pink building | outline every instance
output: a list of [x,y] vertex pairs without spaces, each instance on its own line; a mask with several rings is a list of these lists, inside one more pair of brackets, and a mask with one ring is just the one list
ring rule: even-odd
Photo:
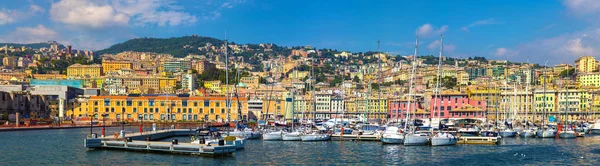
[[[397,119],[401,120],[405,118],[406,116],[406,111],[408,108],[408,99],[404,98],[403,99],[399,99],[391,100],[389,104],[389,111],[390,119],[394,119],[393,120]],[[420,104],[423,103],[417,100],[416,102],[411,100],[410,105],[411,112],[409,112],[413,118],[421,119],[425,118],[429,118],[429,113],[424,111],[423,106]],[[413,111],[417,111],[415,112],[413,117]]]
[[474,100],[470,100],[467,94],[456,91],[444,91],[438,96],[432,96],[429,110],[432,110],[430,116],[434,117],[438,117],[438,112],[440,118],[485,118],[486,105],[485,101]]

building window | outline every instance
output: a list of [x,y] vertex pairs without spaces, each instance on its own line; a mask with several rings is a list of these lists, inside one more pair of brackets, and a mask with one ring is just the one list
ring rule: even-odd
[[193,120],[197,120],[198,116],[197,115],[193,115]]
[[113,108],[111,108],[111,112],[115,112],[115,109]]
[[221,113],[225,113],[225,109],[221,109]]
[[174,121],[175,120],[178,118],[176,118],[176,114],[172,114],[171,117]]
[[116,102],[116,106],[120,106],[121,104],[121,102]]
[[188,102],[186,101],[187,102],[182,102],[182,106],[185,107],[189,106],[188,105]]
[[126,102],[127,106],[132,106],[132,101],[128,101]]
[[177,108],[177,113],[181,113],[181,109],[179,108]]
[[152,109],[151,107],[149,110],[150,113],[153,113],[154,111],[153,107]]
[[187,109],[185,108],[183,108],[183,113],[187,113]]
[[142,102],[138,102],[138,106],[142,106]]
[[155,102],[153,101],[149,101],[148,104],[150,106],[154,106]]
[[163,114],[160,115],[160,120],[165,120],[165,115]]
[[210,110],[210,114],[214,114],[214,109],[212,107]]
[[127,118],[130,119],[131,119],[132,115],[131,114],[127,114]]
[[98,108],[94,108],[94,112],[98,112]]
[[216,107],[219,107],[220,106],[220,102],[216,102]]
[[133,112],[136,113],[137,112],[137,108],[133,108]]
[[144,108],[144,113],[147,113],[147,108]]
[[109,108],[105,108],[105,112],[109,112]]
[[205,115],[204,118],[205,121],[208,121],[209,120],[209,116],[207,115]]
[[197,107],[198,106],[198,102],[194,102],[194,107]]
[[204,107],[209,107],[210,103],[209,101],[204,101]]
[[187,120],[187,115],[185,114],[183,114],[182,118],[183,120]]

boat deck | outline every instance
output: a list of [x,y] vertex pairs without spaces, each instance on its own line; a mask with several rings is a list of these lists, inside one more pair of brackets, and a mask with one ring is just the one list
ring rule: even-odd
[[223,155],[230,154],[236,151],[235,141],[226,142],[226,140],[223,145],[210,145],[186,143],[179,143],[155,141],[153,140],[160,140],[176,136],[187,136],[195,132],[195,130],[189,129],[172,129],[168,130],[149,131],[141,133],[135,133],[125,134],[125,137],[119,136],[113,136],[113,135],[95,138],[87,137],[84,142],[84,146],[87,148],[112,149],[154,152],[162,152],[178,154],[201,155]]
[[490,137],[472,136],[461,136],[463,137],[459,137],[459,139],[457,142],[457,144],[491,144],[491,145],[500,143],[499,142],[498,139],[498,137]]
[[382,138],[378,135],[360,135],[346,134],[342,135],[338,134],[333,134],[330,138],[334,141],[380,141],[381,139]]

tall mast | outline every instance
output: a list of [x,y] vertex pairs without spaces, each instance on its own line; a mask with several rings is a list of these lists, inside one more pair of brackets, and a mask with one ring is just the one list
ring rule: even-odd
[[[564,124],[566,128],[568,114],[569,104],[568,97],[568,93],[569,91],[568,86],[567,79],[564,80],[565,91],[564,95],[565,107],[565,116],[563,122],[564,120]],[[567,76],[564,78],[568,78],[568,69],[567,72]]]
[[[380,42],[378,39],[378,65],[379,69],[378,72],[379,76],[378,83],[378,99],[376,100],[378,104],[377,105],[377,111],[379,112],[381,109],[382,104],[381,103],[381,90],[382,74],[381,69],[382,71],[381,62],[381,55],[380,46]],[[380,113],[377,117],[381,118],[380,115],[381,115]],[[387,119],[387,116],[386,117]]]
[[405,120],[404,131],[406,131],[406,129],[409,123],[409,117],[408,119],[409,113],[409,112],[411,109],[411,102],[412,96],[411,98],[412,92],[412,88],[413,80],[415,76],[416,65],[416,61],[418,53],[418,36],[416,36],[415,48],[415,52],[413,56],[411,75],[409,79],[409,87],[408,102],[406,114]]
[[[437,99],[435,100],[434,101],[433,110],[430,110],[433,112],[434,118],[435,118],[437,106],[437,100],[440,100],[441,102],[441,99],[439,99],[439,91],[441,79],[442,71],[441,65],[442,66],[443,47],[443,35],[441,35],[440,38],[440,46],[438,64],[438,70],[436,82],[436,86],[434,92],[434,99]],[[441,110],[438,110],[438,122],[439,123],[441,116],[439,113],[441,113]],[[429,123],[432,124],[432,122]],[[432,131],[433,133],[433,130]]]
[[225,42],[225,59],[226,77],[226,87],[225,85],[226,91],[226,98],[227,116],[227,122],[231,121],[230,120],[230,108],[229,91],[229,79],[228,75],[229,71],[228,60],[228,42],[226,37]]
[[[525,98],[526,102],[525,107],[526,110],[525,117],[526,122],[528,122],[528,118],[529,102],[529,88],[531,77],[531,75],[529,67],[529,60],[527,60],[527,70],[526,70],[527,72],[526,85]],[[528,78],[530,79],[527,79]]]
[[543,82],[543,102],[542,106],[543,104],[542,121],[542,125],[543,127],[545,123],[546,109],[546,97],[547,99],[546,92],[546,81],[547,77],[545,73],[546,71],[547,59],[544,64],[543,77],[544,75]]

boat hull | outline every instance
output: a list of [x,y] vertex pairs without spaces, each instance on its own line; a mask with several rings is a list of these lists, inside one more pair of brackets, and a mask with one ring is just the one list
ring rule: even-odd
[[299,133],[284,133],[282,136],[282,140],[285,141],[300,141],[302,140]]
[[401,135],[384,135],[381,140],[383,144],[403,144],[404,140],[403,141],[403,136]]
[[557,135],[559,135],[559,138],[568,139],[576,138],[576,136],[574,132],[561,132]]
[[540,130],[536,132],[536,136],[539,138],[551,138],[555,136],[555,132],[553,131],[546,131]]
[[283,140],[282,137],[282,133],[280,132],[270,132],[272,133],[267,133],[263,134],[263,141],[279,141]]
[[332,138],[328,135],[320,134],[311,134],[307,135],[302,135],[300,136],[301,140],[302,141],[306,142],[317,141],[327,141],[331,139]]
[[600,129],[591,129],[590,133],[593,134],[600,134]]
[[532,137],[536,136],[536,133],[532,131],[524,131],[520,133],[519,136],[525,138]]
[[406,137],[405,135],[404,144],[406,146],[421,146],[426,145],[430,142],[429,141],[427,137],[428,136],[414,135],[407,135]]
[[478,136],[479,132],[475,131],[464,131],[464,132],[462,131],[457,132],[461,135],[459,136]]
[[433,137],[431,140],[431,145],[434,146],[443,146],[456,145],[458,139],[455,137]]
[[501,136],[504,138],[505,137],[515,137],[517,133],[516,131],[500,131],[499,134]]

